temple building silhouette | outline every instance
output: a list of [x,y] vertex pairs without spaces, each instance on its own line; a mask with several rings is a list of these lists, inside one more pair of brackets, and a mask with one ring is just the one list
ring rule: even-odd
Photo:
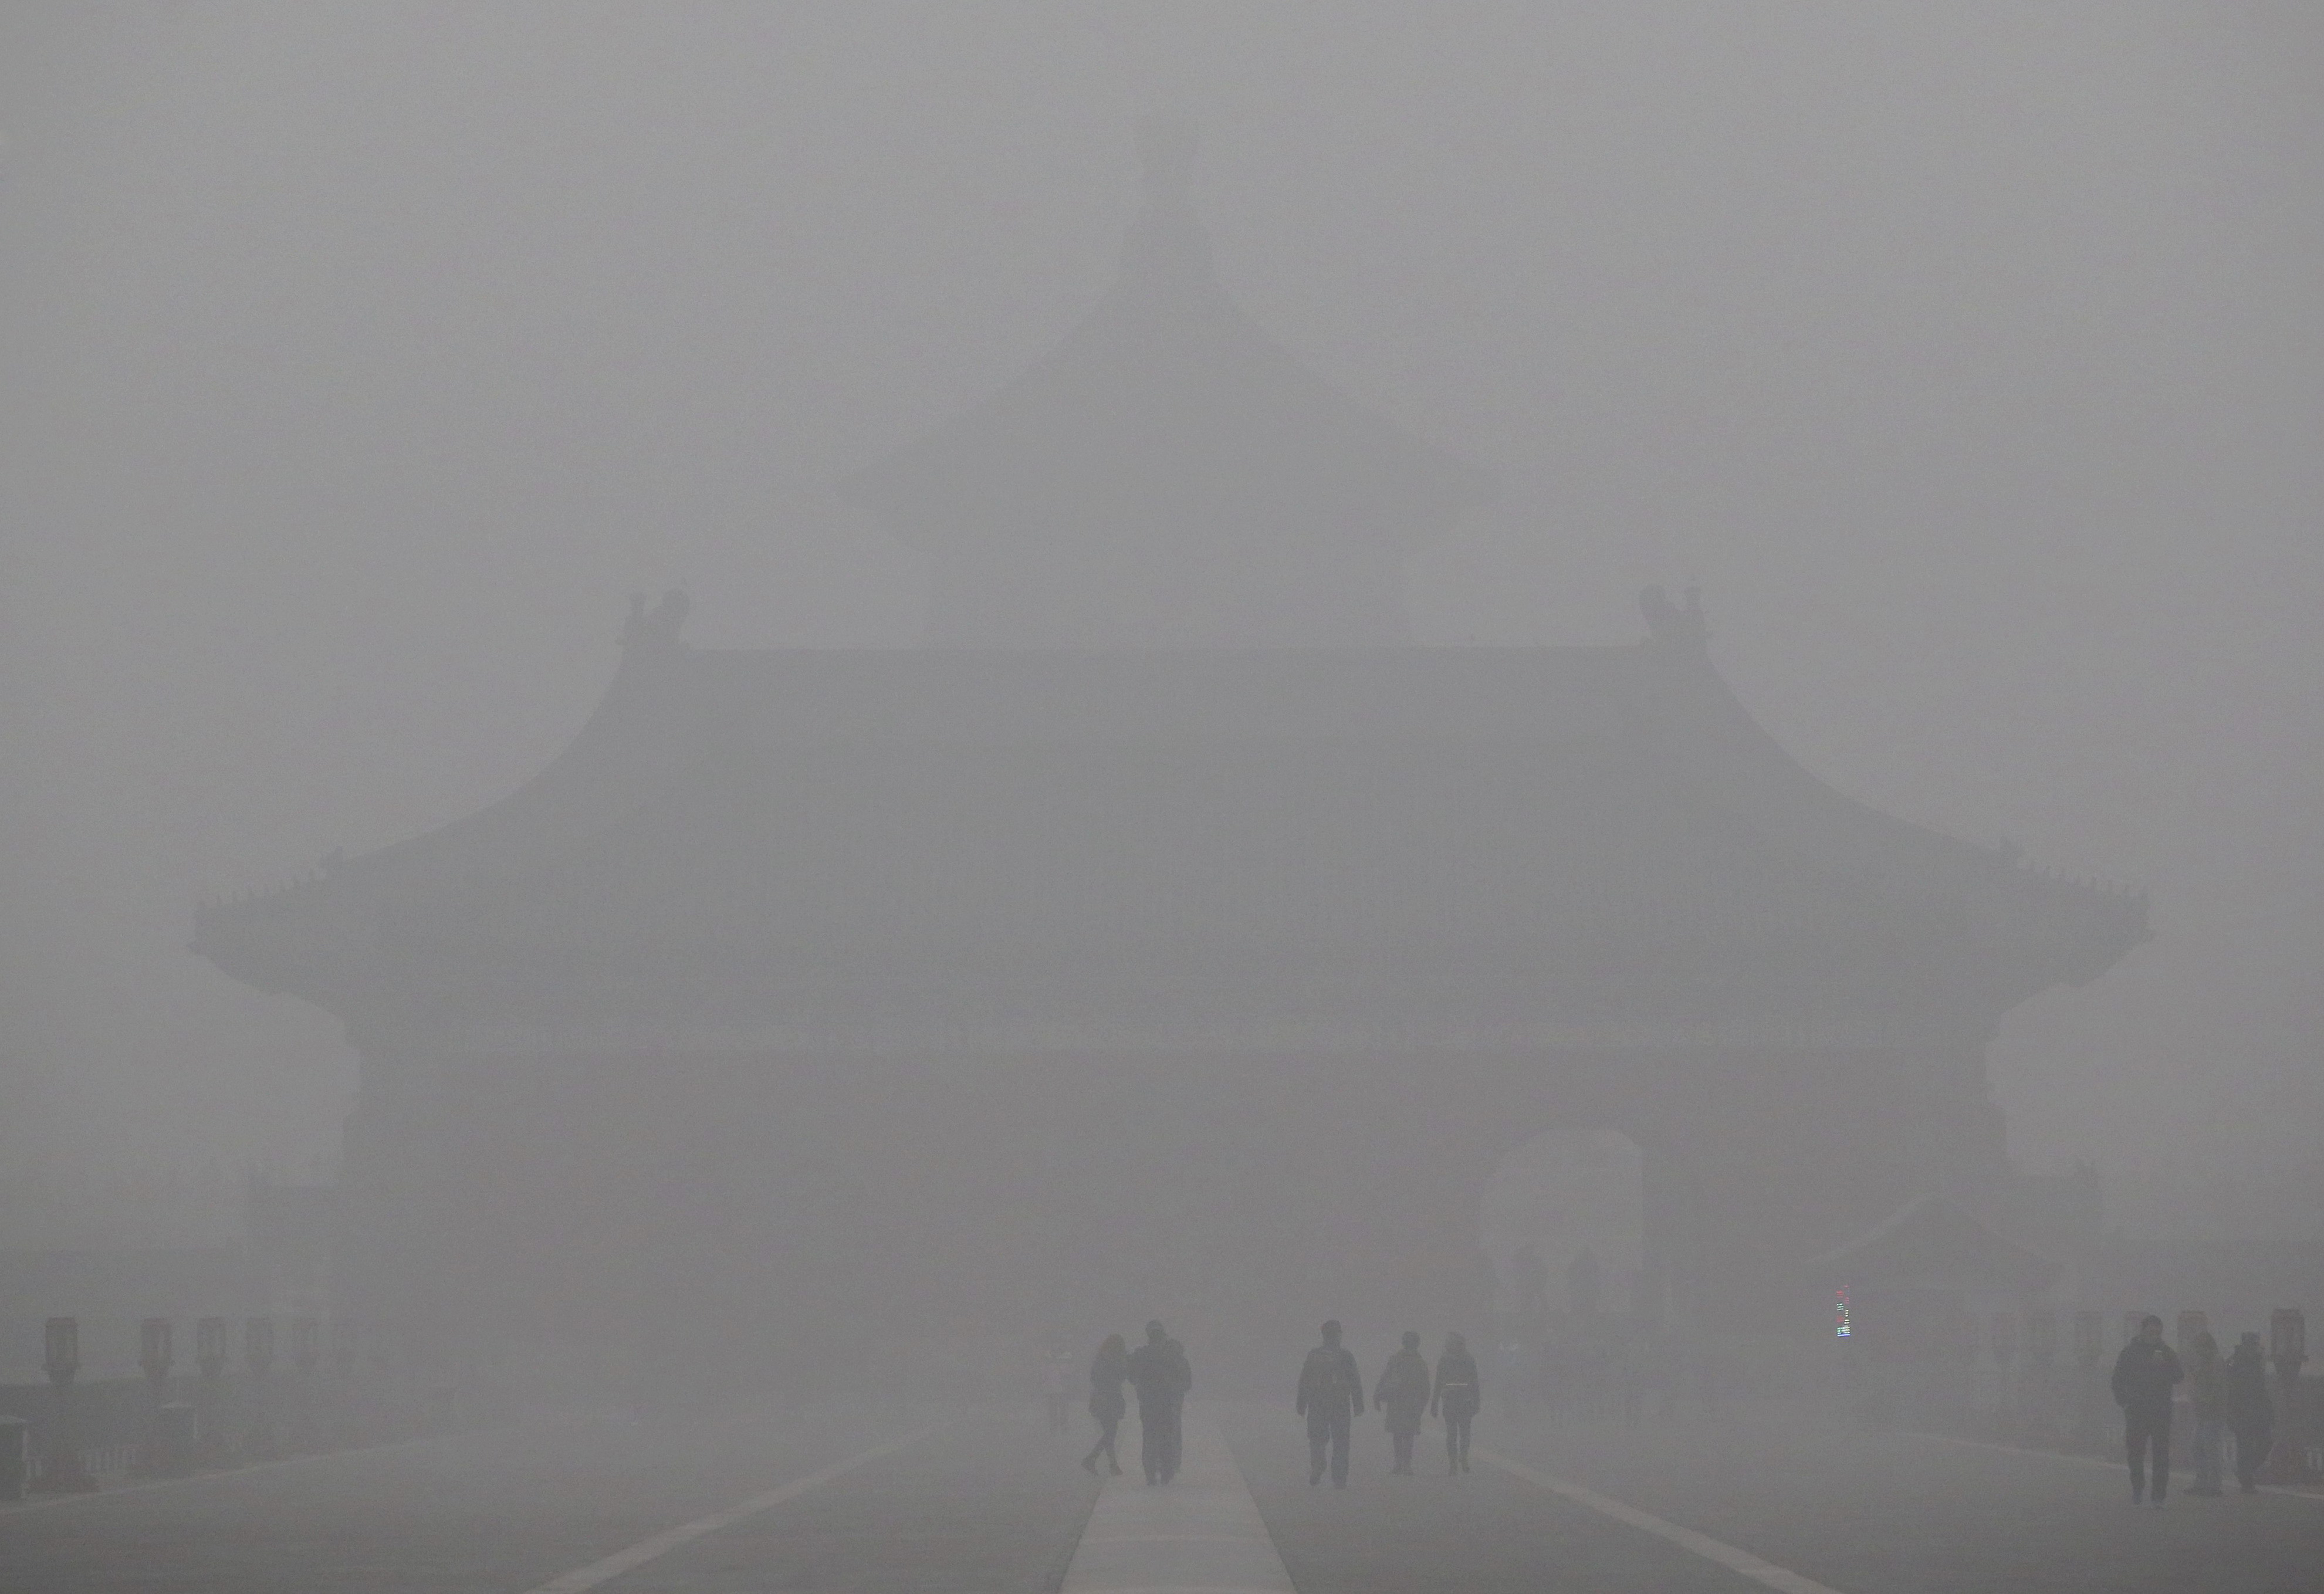
[[1408,643],[1399,594],[1406,552],[1492,492],[1485,474],[1400,432],[1307,372],[1229,302],[1187,198],[1188,134],[1148,129],[1146,198],[1111,291],[1055,351],[982,405],[841,484],[932,561],[931,646],[918,650],[710,650],[683,640],[684,601],[635,606],[603,702],[561,756],[487,810],[275,890],[202,909],[193,946],[233,976],[337,1014],[362,1060],[345,1151],[345,1314],[523,1341],[590,1368],[850,1368],[883,1335],[990,1341],[1167,1313],[1223,1366],[1277,1360],[1323,1317],[1486,1331],[1479,1202],[1499,1157],[1549,1127],[1618,1128],[1643,1152],[1647,1294],[1673,1321],[1776,1331],[1830,1313],[1799,1270],[1922,1196],[1990,1214],[2010,1176],[1983,1051],[2002,1014],[2043,989],[2091,981],[2145,936],[2145,903],[1879,814],[1813,779],[1751,720],[1713,668],[1700,603],[1648,591],[1644,639],[1625,646],[1431,648]]

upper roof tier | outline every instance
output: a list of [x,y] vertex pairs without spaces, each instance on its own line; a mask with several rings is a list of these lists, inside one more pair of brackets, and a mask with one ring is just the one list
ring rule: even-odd
[[1194,138],[1185,127],[1149,124],[1143,131],[1145,208],[1127,235],[1117,281],[1058,346],[982,404],[840,483],[841,491],[933,559],[930,641],[964,647],[1375,645],[1405,640],[1402,557],[1411,546],[1494,493],[1487,474],[1405,433],[1306,369],[1233,304],[1213,273],[1209,243],[1187,198]]

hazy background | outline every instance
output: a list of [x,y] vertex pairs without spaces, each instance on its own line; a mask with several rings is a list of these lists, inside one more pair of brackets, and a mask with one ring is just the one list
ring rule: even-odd
[[1720,666],[1763,724],[1835,786],[1901,815],[2153,890],[2155,940],[2098,983],[2015,1014],[1992,1055],[2016,1156],[2034,1168],[2095,1157],[2125,1224],[2313,1233],[2324,1156],[2324,12],[2312,7],[1075,6],[327,5],[181,7],[10,6],[0,26],[0,1165],[16,1185],[258,1166],[294,1175],[332,1152],[354,1072],[332,1020],[239,986],[183,952],[192,902],[431,827],[493,800],[559,751],[607,679],[627,593],[685,584],[707,646],[910,645],[919,633],[924,574],[826,484],[990,390],[1062,334],[1102,290],[1138,195],[1132,124],[1160,109],[1202,124],[1198,196],[1227,285],[1277,336],[1372,405],[1499,472],[1504,497],[1412,567],[1422,640],[1628,641],[1644,582],[1702,580]]

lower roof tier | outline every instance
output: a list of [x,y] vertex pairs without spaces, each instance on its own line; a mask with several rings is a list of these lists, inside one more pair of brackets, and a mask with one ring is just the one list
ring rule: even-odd
[[1691,639],[1664,637],[1636,647],[1189,653],[700,652],[641,636],[592,722],[552,766],[493,809],[273,893],[202,913],[195,947],[234,975],[363,1020],[423,1009],[438,1024],[788,1024],[815,1031],[1153,1033],[1176,1024],[1503,1028],[1555,1022],[1856,1016],[1983,1024],[2044,986],[2090,980],[2145,935],[2143,898],[2048,879],[2003,856],[1866,809],[1809,777],[1748,719]]

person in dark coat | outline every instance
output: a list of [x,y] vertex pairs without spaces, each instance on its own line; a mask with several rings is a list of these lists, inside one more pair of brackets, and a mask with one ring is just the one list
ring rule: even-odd
[[2158,1509],[2163,1505],[2169,1483],[2172,1392],[2185,1375],[2176,1353],[2164,1342],[2160,1317],[2151,1314],[2144,1317],[2138,1335],[2122,1348],[2109,1381],[2114,1399],[2125,1412],[2125,1440],[2135,1505],[2141,1504],[2147,1492],[2146,1455],[2151,1449],[2153,1462],[2152,1505]]
[[1122,1335],[1111,1333],[1100,1346],[1091,1366],[1088,1409],[1101,1428],[1101,1437],[1081,1465],[1094,1474],[1099,1455],[1104,1456],[1111,1475],[1119,1476],[1121,1472],[1115,1449],[1118,1426],[1127,1408],[1122,1387],[1129,1376],[1129,1359]]
[[1453,1474],[1470,1471],[1469,1456],[1471,1424],[1481,1404],[1481,1387],[1476,1362],[1460,1333],[1449,1333],[1436,1367],[1430,1405],[1431,1414],[1440,1415],[1444,1421],[1449,1469]]
[[1402,1349],[1390,1357],[1376,1387],[1373,1398],[1376,1408],[1384,1413],[1394,1448],[1393,1474],[1412,1475],[1415,1441],[1430,1402],[1430,1371],[1419,1349],[1420,1334],[1407,1330],[1402,1337]]
[[1347,1482],[1352,1419],[1365,1409],[1360,1375],[1352,1354],[1341,1345],[1342,1326],[1335,1319],[1323,1324],[1323,1344],[1311,1350],[1304,1361],[1297,1391],[1296,1411],[1306,1419],[1311,1460],[1311,1488],[1320,1483],[1325,1470],[1327,1451],[1334,1488],[1344,1488]]
[[1168,1484],[1179,1470],[1182,1450],[1182,1407],[1192,1383],[1190,1362],[1180,1344],[1167,1334],[1158,1319],[1147,1324],[1148,1342],[1130,1353],[1126,1365],[1126,1377],[1137,1393],[1141,1426],[1141,1458],[1148,1484]]
[[2246,1331],[2224,1366],[2225,1420],[2236,1442],[2236,1470],[2241,1492],[2257,1492],[2256,1477],[2274,1442],[2273,1411],[2267,1387],[2266,1362],[2258,1333]]

